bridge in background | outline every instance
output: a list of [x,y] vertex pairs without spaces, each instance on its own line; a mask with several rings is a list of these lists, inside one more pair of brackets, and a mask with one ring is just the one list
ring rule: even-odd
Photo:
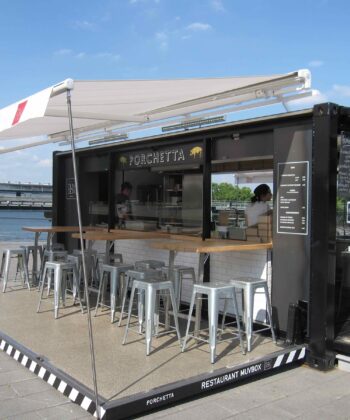
[[32,210],[41,209],[52,209],[52,185],[43,183],[25,183],[19,182],[15,183],[9,182],[5,183],[0,181],[0,209],[28,209]]
[[5,193],[10,193],[15,194],[18,198],[18,196],[34,194],[43,194],[43,193],[51,195],[52,193],[52,185],[43,183],[23,183],[19,182],[15,183],[7,182],[8,183],[0,182],[0,194]]

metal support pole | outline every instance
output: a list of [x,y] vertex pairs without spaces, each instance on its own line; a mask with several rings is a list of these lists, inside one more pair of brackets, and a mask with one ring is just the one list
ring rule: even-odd
[[336,247],[336,205],[337,183],[337,140],[339,115],[337,105],[327,103],[314,106],[312,173],[311,204],[312,202],[311,225],[309,312],[309,350],[308,361],[311,366],[326,370],[333,367],[335,359],[333,350],[334,332],[335,306]]
[[76,200],[78,220],[79,232],[82,255],[83,277],[84,281],[85,299],[87,307],[87,314],[89,337],[91,364],[93,378],[96,412],[97,418],[100,419],[100,408],[98,402],[98,394],[97,383],[96,368],[94,348],[92,325],[89,299],[89,295],[86,266],[85,261],[85,250],[83,237],[81,212],[80,209],[80,202],[78,178],[77,171],[75,147],[74,137],[73,122],[71,104],[71,93],[69,89],[67,91],[67,101],[71,142],[72,157],[74,177],[76,190]]

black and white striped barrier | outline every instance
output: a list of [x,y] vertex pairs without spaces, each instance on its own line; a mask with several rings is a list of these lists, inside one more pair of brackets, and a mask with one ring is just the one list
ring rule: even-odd
[[[20,344],[15,342],[13,339],[0,332],[0,349],[34,374],[46,382],[83,409],[96,417],[96,406],[92,392],[83,385],[79,383],[68,375],[52,366],[45,359],[30,351]],[[100,415],[101,419],[105,417],[106,410],[100,406]],[[101,400],[101,404],[105,402]]]

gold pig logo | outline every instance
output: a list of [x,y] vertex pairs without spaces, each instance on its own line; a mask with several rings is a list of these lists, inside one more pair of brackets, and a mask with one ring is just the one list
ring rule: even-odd
[[198,146],[194,147],[190,150],[190,156],[194,158],[194,159],[198,157],[199,158],[201,158],[202,154],[202,147]]
[[125,156],[121,156],[119,159],[120,164],[124,165],[127,164],[127,157]]

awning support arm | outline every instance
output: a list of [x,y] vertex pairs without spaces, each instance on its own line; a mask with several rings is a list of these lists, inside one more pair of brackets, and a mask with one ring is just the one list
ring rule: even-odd
[[82,253],[82,260],[84,284],[84,290],[87,309],[87,314],[89,337],[91,364],[93,379],[95,401],[97,418],[100,419],[100,409],[98,401],[98,396],[97,381],[96,368],[94,347],[92,326],[88,286],[86,269],[85,258],[85,250],[83,237],[81,212],[80,205],[79,185],[77,171],[75,147],[73,123],[71,101],[71,89],[68,88],[66,92],[67,94],[67,105],[68,109],[69,125],[71,140],[72,159],[76,194],[76,201],[78,220],[80,242]]

